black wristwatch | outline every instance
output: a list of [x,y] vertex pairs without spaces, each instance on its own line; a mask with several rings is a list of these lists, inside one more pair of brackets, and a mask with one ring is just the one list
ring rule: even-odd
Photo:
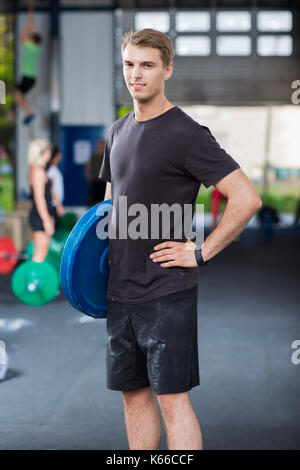
[[207,260],[205,263],[202,257],[202,253],[201,248],[196,248],[195,251],[195,256],[198,266],[202,265],[206,265],[208,262]]

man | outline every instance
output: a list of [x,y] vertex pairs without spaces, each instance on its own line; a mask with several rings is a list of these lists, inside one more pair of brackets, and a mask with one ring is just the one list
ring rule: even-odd
[[98,178],[100,169],[102,164],[103,156],[104,152],[105,142],[103,139],[99,139],[97,143],[95,152],[85,166],[84,169],[86,179],[90,182],[89,192],[88,199],[88,206],[91,207],[99,202],[103,201],[105,193],[105,182]]
[[185,237],[180,241],[162,241],[166,238],[151,239],[110,238],[107,328],[107,388],[122,391],[126,428],[130,449],[159,449],[161,427],[158,404],[161,410],[166,430],[168,449],[203,449],[200,426],[190,401],[188,391],[199,384],[197,332],[197,285],[198,265],[206,263],[235,239],[261,205],[259,194],[238,165],[218,144],[207,127],[200,125],[167,99],[164,92],[166,81],[172,76],[174,51],[173,44],[165,34],[149,29],[139,31],[126,33],[122,45],[123,72],[125,81],[133,100],[134,110],[113,123],[109,130],[100,177],[107,182],[105,199],[111,198],[116,212],[116,221],[123,217],[119,197],[126,196],[129,208],[136,203],[142,203],[151,211],[154,204],[195,204],[201,183],[208,187],[212,184],[228,198],[226,208],[217,228],[210,234],[200,248],[195,251],[195,244]]
[[29,92],[36,83],[36,68],[38,59],[40,55],[41,49],[40,45],[42,41],[40,34],[36,31],[33,8],[31,3],[29,3],[27,20],[25,26],[20,35],[20,41],[23,45],[23,55],[21,69],[21,74],[22,76],[20,82],[16,85],[14,93],[15,101],[24,111],[26,115],[23,121],[23,125],[28,125],[34,120],[35,116],[30,106],[25,98],[25,94]]

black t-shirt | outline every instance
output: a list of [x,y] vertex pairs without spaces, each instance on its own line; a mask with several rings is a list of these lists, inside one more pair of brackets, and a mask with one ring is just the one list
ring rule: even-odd
[[[151,213],[151,204],[180,204],[183,210],[184,204],[192,204],[194,213],[196,199],[202,182],[206,188],[216,183],[231,172],[239,168],[239,164],[221,148],[207,127],[200,125],[178,107],[174,106],[157,117],[144,121],[137,121],[133,110],[115,122],[109,127],[102,165],[99,176],[112,185],[112,201],[116,214],[116,231],[118,235],[119,207],[119,197],[126,196],[128,209],[134,203],[143,203]],[[174,238],[174,224],[171,223],[170,238],[163,238],[163,232],[159,232],[160,237],[155,239],[125,239],[117,238],[109,240],[109,256],[110,274],[107,295],[109,299],[125,303],[138,303],[192,287],[197,284],[198,267],[187,268],[175,266],[166,268],[161,267],[159,263],[154,263],[149,255],[155,251],[154,246],[168,240],[185,242],[187,237]],[[132,217],[127,215],[128,225],[138,214]],[[151,237],[150,227],[148,233]]]

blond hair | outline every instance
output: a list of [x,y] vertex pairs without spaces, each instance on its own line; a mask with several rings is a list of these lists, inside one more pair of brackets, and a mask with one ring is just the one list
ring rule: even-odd
[[174,47],[172,41],[163,33],[159,31],[148,28],[135,32],[131,31],[127,32],[123,35],[123,40],[121,48],[122,56],[127,45],[129,44],[141,47],[150,47],[159,49],[161,58],[164,66],[167,67],[172,63],[175,53]]
[[34,166],[32,165],[40,166],[44,166],[44,158],[42,158],[44,153],[47,149],[51,149],[51,143],[46,139],[36,139],[32,141],[31,141],[29,145],[28,154],[28,162],[29,166]]

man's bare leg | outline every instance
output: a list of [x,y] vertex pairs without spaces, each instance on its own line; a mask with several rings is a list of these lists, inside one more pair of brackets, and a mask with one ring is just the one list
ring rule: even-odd
[[15,90],[14,93],[15,102],[22,108],[27,116],[31,116],[33,113],[31,108],[26,100],[24,96],[19,90]]
[[161,425],[159,411],[156,400],[151,388],[147,387],[139,390],[124,392],[122,392],[124,407],[125,422],[129,447],[130,450],[152,450],[159,449],[161,434]]
[[162,413],[166,431],[168,448],[170,450],[202,450],[203,446],[202,435],[200,425],[191,404],[188,392],[183,393],[165,394],[158,394],[157,397]]

